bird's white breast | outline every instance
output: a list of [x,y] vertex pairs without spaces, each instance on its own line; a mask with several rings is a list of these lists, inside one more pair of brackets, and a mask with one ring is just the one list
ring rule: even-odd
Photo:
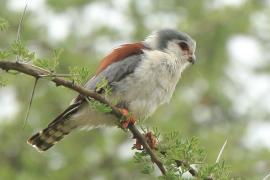
[[114,93],[112,94],[112,98],[123,101],[127,102],[129,110],[138,118],[145,118],[151,115],[155,111],[157,107],[165,103],[169,102],[175,89],[175,87],[181,75],[181,73],[188,64],[182,64],[177,57],[172,54],[170,54],[156,50],[150,51],[145,51],[145,55],[138,67],[136,68],[134,73],[130,75],[126,78],[121,81],[116,85]]

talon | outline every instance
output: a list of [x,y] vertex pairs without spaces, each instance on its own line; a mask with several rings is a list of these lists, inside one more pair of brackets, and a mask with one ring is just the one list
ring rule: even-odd
[[156,138],[150,130],[149,132],[148,132],[144,135],[147,141],[147,142],[149,145],[151,149],[157,149],[157,139]]
[[[153,149],[156,150],[157,148],[157,140],[156,138],[150,130],[149,132],[148,132],[145,134],[144,135],[148,144],[152,150]],[[136,142],[133,147],[138,150],[143,150],[143,147],[141,143],[137,138],[136,141]]]
[[128,127],[129,123],[129,121],[127,120],[123,120],[125,121],[121,121],[121,124],[122,128],[126,129]]
[[123,116],[128,116],[129,114],[128,110],[123,108],[119,108],[119,110]]
[[135,124],[136,120],[134,116],[130,115],[129,111],[128,110],[123,108],[119,108],[119,110],[124,117],[125,115],[126,119],[122,121],[121,122],[121,126],[125,129],[127,128],[129,124]]
[[142,145],[139,141],[140,140],[136,139],[136,142],[133,147],[134,148],[137,150],[143,150],[143,146]]

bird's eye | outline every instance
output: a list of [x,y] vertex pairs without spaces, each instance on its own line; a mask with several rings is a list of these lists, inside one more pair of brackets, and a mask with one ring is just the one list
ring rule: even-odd
[[188,45],[186,42],[181,42],[177,44],[179,45],[179,47],[183,50],[188,51],[189,50],[189,46]]

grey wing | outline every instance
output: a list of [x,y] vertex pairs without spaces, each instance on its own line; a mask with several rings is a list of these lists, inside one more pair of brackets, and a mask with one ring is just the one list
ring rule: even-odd
[[[141,61],[142,59],[142,55],[135,55],[128,57],[120,61],[113,63],[96,76],[95,76],[88,81],[85,85],[86,88],[93,90],[95,90],[97,85],[102,79],[106,78],[108,81],[109,85],[111,85],[116,82],[118,82],[125,78],[128,75],[134,72],[134,71]],[[52,121],[48,126],[48,128],[53,127],[58,124],[61,123],[65,123],[66,119],[67,120],[81,108],[81,106],[85,104],[85,99],[83,96],[79,95],[73,101],[67,109]],[[33,136],[34,139],[37,136]],[[31,139],[30,137],[30,141],[32,141]]]
[[141,61],[143,55],[133,55],[122,60],[114,63],[110,65],[100,73],[96,76],[95,76],[86,83],[85,87],[92,90],[95,90],[98,83],[105,78],[112,87],[113,83],[121,81],[123,79],[134,72],[134,71]]

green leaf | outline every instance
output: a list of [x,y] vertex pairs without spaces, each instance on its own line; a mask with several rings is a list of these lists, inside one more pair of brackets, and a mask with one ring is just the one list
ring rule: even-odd
[[23,59],[24,60],[28,61],[36,59],[35,58],[35,54],[34,52],[30,52],[26,47],[21,41],[14,41],[11,45],[10,49],[12,54],[16,55]]
[[213,164],[214,165],[210,165],[204,164],[206,165],[202,166],[198,173],[198,177],[202,177],[200,178],[205,179],[209,177],[210,176],[214,179],[225,180],[229,179],[229,172],[230,172],[229,168],[225,163],[225,161],[221,161],[221,162]]
[[62,54],[64,51],[64,49],[60,48],[62,49],[54,49],[53,52],[52,60],[50,61],[52,61],[51,68],[55,70],[59,63],[60,58]]
[[13,54],[8,50],[3,50],[1,51],[0,52],[0,60],[6,59],[5,60]]
[[101,78],[103,79],[97,83],[96,87],[96,91],[98,92],[102,91],[103,92],[105,96],[110,96],[112,91],[111,86],[109,84],[108,80],[104,77],[105,78]]
[[74,81],[78,84],[82,84],[86,82],[89,76],[90,72],[90,70],[88,68],[84,67],[71,67],[70,66],[69,71],[72,76],[69,78]]
[[91,107],[92,108],[99,112],[106,113],[108,113],[112,111],[112,110],[109,106],[98,101],[93,99],[87,99],[88,102]]
[[6,84],[5,80],[1,77],[0,78],[0,87],[4,87]]
[[33,64],[44,69],[47,69],[52,72],[55,72],[56,67],[58,66],[60,57],[64,50],[62,49],[58,49],[60,50],[53,50],[53,54],[51,58],[38,58],[33,61]]
[[9,22],[5,19],[0,17],[0,31],[6,31],[9,27]]
[[50,69],[50,60],[48,59],[42,58],[38,58],[34,60],[33,63],[35,65],[44,69]]
[[153,173],[154,169],[154,166],[151,160],[151,159],[148,154],[144,151],[139,151],[141,152],[135,152],[134,157],[135,163],[141,168],[141,172],[144,174],[149,174]]

